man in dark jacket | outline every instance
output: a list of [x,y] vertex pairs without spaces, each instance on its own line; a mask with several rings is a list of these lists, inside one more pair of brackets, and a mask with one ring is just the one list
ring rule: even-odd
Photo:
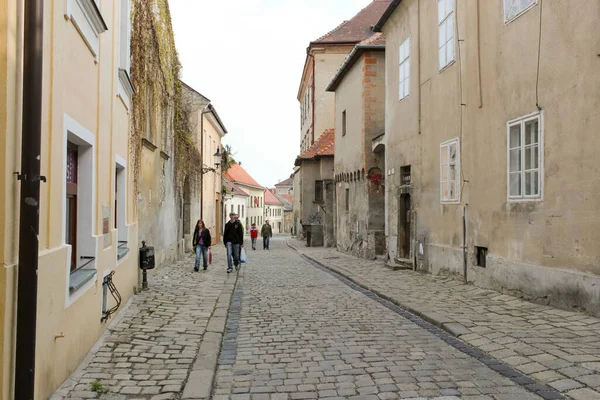
[[234,213],[230,213],[230,221],[227,222],[224,229],[223,237],[223,241],[227,249],[227,273],[232,272],[234,266],[238,271],[240,262],[240,250],[243,245],[243,231],[241,223],[235,218],[236,214]]
[[272,236],[272,229],[270,223],[269,225],[269,220],[266,220],[264,225],[262,227],[261,231],[261,235],[263,238],[263,250],[269,250],[270,239]]

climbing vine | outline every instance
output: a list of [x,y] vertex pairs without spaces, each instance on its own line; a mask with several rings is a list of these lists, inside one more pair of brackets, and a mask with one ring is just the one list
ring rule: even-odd
[[132,101],[132,120],[130,136],[131,142],[131,152],[134,186],[134,193],[138,194],[142,159],[142,149],[144,145],[159,148],[168,156],[172,157],[174,162],[175,180],[177,190],[180,195],[186,177],[192,177],[196,183],[202,164],[201,155],[191,138],[195,129],[190,122],[192,113],[191,106],[185,102],[180,77],[181,67],[175,45],[169,8],[167,0],[132,0],[131,64],[131,80],[135,90]]

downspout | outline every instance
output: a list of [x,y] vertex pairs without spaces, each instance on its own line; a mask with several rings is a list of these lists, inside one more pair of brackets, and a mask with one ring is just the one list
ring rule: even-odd
[[200,185],[200,219],[203,220],[203,211],[204,189],[203,185],[204,179],[203,180],[204,172],[204,132],[203,125],[204,115],[211,112],[211,104],[209,103],[201,113],[200,117],[201,121],[200,126],[200,142],[201,162]]
[[418,84],[418,134],[421,134],[421,117],[422,113],[421,96],[421,45],[420,16],[420,0],[417,0],[417,30],[418,34],[417,39],[417,64],[418,70],[417,74]]
[[38,283],[39,219],[40,181],[46,179],[40,175],[43,70],[43,0],[26,0],[24,8],[23,91],[21,172],[18,177],[21,182],[20,199],[18,283],[17,307],[15,387],[15,399],[33,400],[35,387],[35,361]]
[[481,36],[480,29],[480,0],[477,0],[476,6],[477,16],[476,20],[477,22],[477,62],[478,74],[479,96],[479,108],[482,108],[483,104],[482,99],[482,89],[481,66],[481,57],[480,34]]
[[312,141],[311,145],[314,144],[315,140],[315,99],[314,101],[315,95],[315,73],[316,75],[315,66],[315,60],[314,55],[310,54],[310,56],[312,59],[312,79],[311,102],[311,112],[312,122],[311,127],[312,137]]

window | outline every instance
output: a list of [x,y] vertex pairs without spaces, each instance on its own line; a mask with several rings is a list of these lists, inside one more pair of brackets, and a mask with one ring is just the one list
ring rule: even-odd
[[117,240],[118,244],[117,253],[117,260],[120,260],[126,256],[129,252],[128,243],[128,230],[126,222],[126,178],[127,176],[125,167],[126,161],[118,155],[116,155],[115,182],[115,210],[114,214],[115,220],[114,226],[117,231]]
[[234,211],[234,206],[232,203],[231,208],[230,214],[231,213],[235,212]]
[[237,208],[237,212],[238,216],[240,215],[241,207],[238,203]]
[[322,202],[323,200],[323,181],[321,180],[316,180],[315,183],[315,201],[318,202]]
[[241,216],[243,219],[244,215],[244,210],[245,206],[243,204],[242,206],[242,212]]
[[508,154],[508,196],[510,200],[540,199],[542,195],[542,178],[541,174],[543,162],[542,157],[543,153],[542,132],[540,127],[541,123],[541,118],[540,113],[517,120],[508,123],[508,136],[507,140]]
[[460,186],[459,188],[460,175],[459,142],[457,138],[449,141],[442,143],[440,149],[440,198],[442,203],[455,203],[459,202],[460,196]]
[[454,61],[454,0],[438,0],[438,21],[439,41],[438,45],[439,59],[439,69],[441,70]]
[[350,197],[349,192],[349,188],[346,188],[345,191],[345,211],[348,212],[349,212],[349,199]]
[[342,113],[342,136],[345,136],[347,131],[347,122],[346,115],[346,111],[345,109]]
[[71,262],[70,271],[74,271],[77,266],[77,191],[78,169],[78,150],[77,146],[69,142],[67,146],[66,184],[66,230],[65,243],[71,245],[72,249],[71,256]]
[[96,59],[99,51],[99,35],[108,30],[101,14],[96,0],[67,0],[65,17],[72,21],[87,46]]
[[409,95],[410,79],[410,36],[400,45],[399,50],[399,100],[401,100]]
[[131,32],[130,11],[130,0],[120,0],[120,4],[119,11],[120,15],[119,30],[119,51],[118,55],[119,59],[118,74],[119,80],[118,95],[129,110],[130,104],[134,89],[130,79],[130,36]]
[[475,246],[476,256],[476,266],[486,268],[486,261],[488,250],[486,247]]
[[504,0],[504,18],[505,22],[509,22],[519,16],[532,7],[537,3],[537,0]]
[[65,132],[65,139],[63,147],[64,177],[63,195],[65,200],[62,207],[63,222],[61,238],[68,247],[69,256],[67,264],[67,291],[66,303],[67,307],[92,286],[94,282],[92,278],[96,275],[96,260],[98,249],[97,239],[94,235],[95,225],[94,213],[96,209],[95,188],[95,152],[93,146],[96,136],[65,114],[64,120]]

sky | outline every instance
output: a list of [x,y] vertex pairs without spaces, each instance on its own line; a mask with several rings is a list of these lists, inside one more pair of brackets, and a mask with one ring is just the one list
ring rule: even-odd
[[211,100],[228,132],[222,143],[232,145],[234,157],[261,185],[269,187],[289,177],[300,146],[300,110],[297,94],[309,42],[318,38],[352,17],[371,2],[371,0],[169,0],[176,45],[182,67],[182,80]]

